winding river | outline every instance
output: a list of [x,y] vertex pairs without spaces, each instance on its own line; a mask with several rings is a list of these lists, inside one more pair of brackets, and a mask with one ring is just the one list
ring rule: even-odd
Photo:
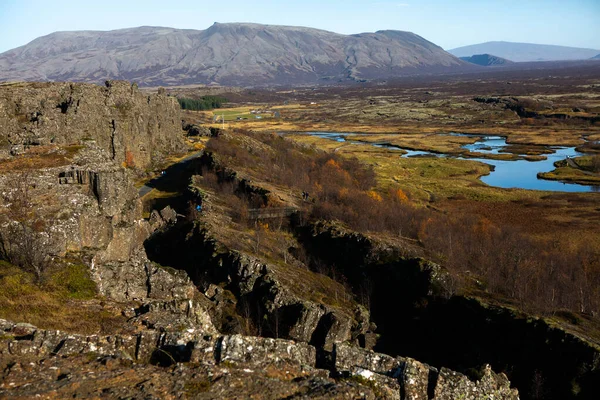
[[[491,186],[502,188],[517,188],[535,190],[566,192],[600,192],[600,186],[586,185],[539,179],[536,175],[541,172],[548,172],[554,169],[554,162],[581,155],[574,147],[548,147],[553,153],[544,155],[547,159],[538,161],[530,161],[522,159],[514,160],[496,160],[484,158],[475,158],[455,157],[464,160],[477,161],[488,164],[494,167],[490,174],[480,177],[481,181]],[[306,132],[308,134],[340,142],[347,142],[360,145],[368,145],[406,152],[401,157],[432,156],[437,157],[451,157],[449,155],[407,149],[382,143],[370,143],[347,139],[355,133]],[[471,152],[495,154],[500,154],[507,147],[506,138],[498,136],[470,135],[454,133],[450,135],[463,136],[471,136],[479,138],[475,143],[461,146]]]

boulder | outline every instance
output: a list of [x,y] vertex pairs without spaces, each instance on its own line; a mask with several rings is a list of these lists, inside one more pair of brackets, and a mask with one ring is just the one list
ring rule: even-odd
[[[299,302],[282,307],[276,311],[280,315],[279,320],[284,321],[284,328],[288,329],[285,336],[291,339],[304,342],[310,342],[325,311],[324,309],[311,302]],[[323,334],[327,337],[328,330]]]
[[227,361],[232,362],[251,363],[257,366],[272,364],[282,362],[299,365],[315,366],[316,360],[316,351],[314,347],[304,343],[299,343],[289,340],[265,338],[261,337],[252,337],[237,335],[223,336],[217,343],[217,361],[221,363]]
[[518,390],[510,388],[510,383],[504,374],[496,374],[492,371],[490,366],[486,365],[483,369],[483,376],[479,381],[473,382],[463,375],[443,367],[440,371],[435,388],[434,400],[451,400],[459,398],[466,400],[486,400],[490,399],[507,400],[519,400]]
[[136,316],[131,322],[138,323],[147,328],[159,330],[164,332],[175,331],[185,331],[190,334],[196,334],[201,333],[207,335],[216,335],[218,332],[213,323],[210,315],[207,310],[208,304],[201,305],[198,300],[186,299],[181,300],[161,301],[155,301],[144,304],[136,310]]
[[117,301],[134,300],[142,300],[150,298],[167,300],[176,299],[191,299],[196,291],[195,287],[185,272],[172,269],[166,269],[148,260],[142,249],[138,249],[127,262],[115,262],[93,263],[92,276],[97,283],[100,293]]
[[186,136],[191,137],[210,137],[211,135],[211,129],[207,127],[195,124],[191,124],[187,123],[183,120],[182,123],[183,130],[187,132]]
[[391,356],[352,346],[346,343],[335,344],[333,352],[335,371],[351,371],[353,367],[359,367],[381,375],[392,376],[399,376],[399,368],[403,365],[403,361]]

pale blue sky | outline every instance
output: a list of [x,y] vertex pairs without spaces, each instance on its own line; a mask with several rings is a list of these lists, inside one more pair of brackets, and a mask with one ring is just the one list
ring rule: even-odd
[[146,25],[198,29],[205,29],[215,22],[251,22],[273,24],[308,26],[347,34],[389,29],[412,31],[446,49],[495,40],[562,45],[600,49],[600,0],[357,0],[256,0],[252,1],[230,0],[225,1],[183,0],[119,0],[87,1],[41,0],[0,0],[0,52],[23,45],[36,38],[60,30],[108,30]]

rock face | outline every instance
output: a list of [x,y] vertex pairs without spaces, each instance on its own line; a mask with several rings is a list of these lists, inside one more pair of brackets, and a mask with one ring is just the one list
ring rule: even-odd
[[179,106],[176,100],[163,94],[145,95],[127,82],[109,81],[103,86],[87,84],[61,83],[39,83],[4,85],[0,86],[0,144],[7,149],[38,144],[78,144],[84,141],[95,141],[100,148],[106,151],[117,164],[144,170],[166,155],[184,150]]
[[[0,203],[3,207],[0,213],[0,238],[9,258],[23,254],[41,264],[52,258],[73,254],[89,265],[101,294],[118,301],[149,298],[178,299],[191,297],[194,287],[185,273],[169,273],[147,260],[142,244],[154,228],[142,218],[142,207],[132,180],[135,172],[150,167],[163,156],[184,150],[178,104],[175,99],[162,95],[145,96],[127,82],[107,82],[104,87],[87,84],[21,84],[0,86]],[[161,216],[161,223],[169,223],[178,217],[168,208]]]
[[[348,307],[334,306],[310,300],[306,294],[299,293],[295,283],[286,278],[295,267],[290,265],[286,270],[245,253],[228,249],[221,245],[212,235],[210,228],[196,224],[181,224],[168,231],[158,231],[146,242],[154,258],[162,261],[162,257],[186,269],[194,281],[203,282],[203,291],[209,298],[218,303],[225,303],[220,294],[223,290],[215,285],[221,285],[231,292],[243,306],[239,306],[237,310],[247,308],[247,315],[265,336],[279,337],[312,344],[328,351],[332,350],[334,344],[346,341],[356,341],[370,332],[369,313],[363,306],[353,303]],[[188,255],[189,259],[174,260],[173,252]],[[210,200],[205,200],[206,209],[211,209]],[[217,320],[221,319],[222,312],[217,312]],[[303,267],[304,274],[311,274]]]
[[[12,172],[0,175],[0,187],[3,193],[0,201],[5,211],[0,214],[1,233],[0,238],[9,255],[28,252],[41,261],[70,254],[76,255],[90,266],[93,279],[97,282],[100,293],[117,301],[151,298],[189,298],[195,289],[185,273],[175,271],[170,273],[150,262],[144,253],[143,242],[151,232],[150,224],[141,218],[141,204],[130,171],[116,164],[107,153],[90,142],[77,151],[70,165]],[[22,212],[36,217],[20,220]],[[34,242],[35,247],[24,249],[24,243]]]
[[[510,372],[511,383],[523,393],[524,398],[535,398],[536,393],[544,393],[544,398],[560,399],[575,398],[593,398],[600,389],[598,385],[600,350],[596,342],[572,333],[545,319],[517,312],[511,308],[494,305],[475,297],[458,295],[452,288],[452,279],[442,266],[420,259],[403,258],[389,246],[366,235],[358,234],[331,223],[316,223],[306,229],[307,235],[302,237],[313,256],[317,255],[328,262],[337,266],[355,286],[367,280],[371,285],[370,318],[377,326],[378,339],[374,349],[384,353],[411,357],[437,366],[442,365],[463,371],[486,363]],[[383,367],[369,366],[366,362],[361,368],[383,371]],[[488,101],[494,104],[503,98],[481,98],[482,102]],[[555,368],[552,359],[561,358],[561,368]],[[574,384],[580,393],[575,396],[572,391]]]
[[467,65],[432,43],[410,32],[390,31],[345,35],[309,28],[238,23],[216,24],[203,31],[153,27],[143,27],[102,32],[98,31],[58,32],[37,39],[26,45],[0,55],[0,80],[76,81],[97,82],[106,79],[127,79],[146,85],[166,85],[216,82],[228,85],[310,83],[321,81],[387,78],[400,75],[451,69]]
[[475,382],[468,379],[465,375],[443,368],[438,371],[437,369],[409,358],[393,357],[349,346],[345,344],[339,344],[335,346],[334,356],[335,370],[339,373],[348,373],[376,381],[382,377],[386,377],[396,379],[401,389],[398,398],[409,400],[428,399],[438,400],[465,399],[479,400],[492,399],[511,399],[515,400],[519,398],[517,390],[510,388],[510,384],[504,374],[495,374],[487,364],[484,368],[481,379]]
[[[241,380],[246,387],[234,396],[258,390],[260,398],[279,398],[264,388],[249,388],[251,382],[268,377],[272,380],[283,374],[285,381],[311,379],[314,385],[327,389],[327,394],[305,396],[313,398],[346,398],[351,388],[360,388],[363,398],[371,399],[378,398],[412,400],[423,399],[446,400],[461,398],[482,400],[486,399],[517,400],[518,395],[503,374],[495,375],[487,365],[481,379],[475,382],[462,375],[444,368],[439,371],[412,359],[396,358],[342,344],[335,345],[334,360],[329,371],[316,368],[316,350],[313,346],[288,340],[234,335],[219,336],[209,320],[204,319],[203,323],[179,332],[167,329],[145,330],[135,335],[93,336],[71,335],[57,331],[40,330],[31,325],[0,320],[0,362],[13,359],[41,360],[24,368],[9,360],[0,389],[2,395],[44,394],[47,390],[61,390],[63,379],[72,382],[76,393],[82,393],[80,372],[87,367],[78,364],[79,357],[87,357],[88,363],[97,360],[119,372],[121,385],[136,387],[131,393],[136,397],[145,391],[143,386],[135,385],[137,376],[131,377],[128,371],[130,367],[152,369],[151,365],[172,365],[182,372],[186,371],[182,362],[203,366],[204,370],[198,372],[209,382],[214,382],[211,378],[220,367],[226,366],[234,375],[239,368],[246,373]],[[185,372],[178,378],[168,373],[169,369],[154,369],[152,375],[166,375],[164,380],[170,383],[179,382],[183,388],[198,375],[186,376]],[[147,305],[140,309],[140,317],[162,311],[178,313],[181,309],[174,303],[172,309]],[[60,359],[69,363],[61,366],[62,375],[46,380],[44,376],[53,369],[48,364],[59,363]],[[35,371],[44,384],[31,386],[22,384]],[[36,364],[45,369],[44,375],[32,368]],[[105,378],[104,394],[113,384]],[[172,396],[178,391],[171,387],[164,395]],[[329,373],[342,379],[336,382],[328,377]],[[59,382],[58,387],[53,387],[49,382]],[[356,382],[345,388],[344,382]],[[215,390],[208,385],[202,391]],[[221,393],[221,398],[235,397]]]

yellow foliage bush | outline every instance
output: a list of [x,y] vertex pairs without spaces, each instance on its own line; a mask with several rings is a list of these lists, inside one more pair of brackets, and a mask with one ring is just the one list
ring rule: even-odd
[[367,194],[370,198],[376,201],[380,202],[383,200],[381,196],[381,195],[374,191],[368,191]]

